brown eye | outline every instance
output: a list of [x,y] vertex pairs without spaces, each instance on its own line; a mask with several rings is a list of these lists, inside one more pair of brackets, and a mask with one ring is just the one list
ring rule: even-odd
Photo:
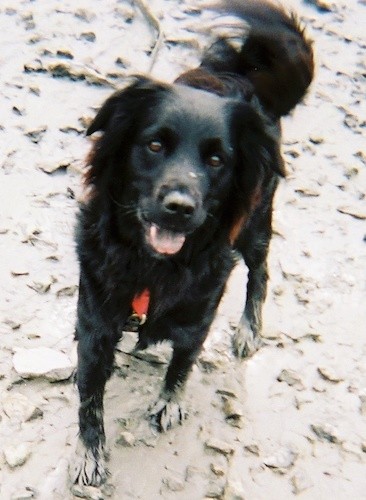
[[223,161],[221,157],[218,155],[212,155],[207,158],[207,164],[212,167],[217,168],[222,166],[223,165]]
[[162,144],[160,141],[156,140],[153,140],[149,142],[148,147],[151,152],[155,153],[159,153],[163,148]]

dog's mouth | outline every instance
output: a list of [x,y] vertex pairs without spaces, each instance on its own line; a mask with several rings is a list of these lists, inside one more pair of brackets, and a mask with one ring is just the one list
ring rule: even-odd
[[150,223],[146,228],[145,235],[147,243],[152,247],[154,251],[160,254],[167,255],[173,255],[179,252],[183,246],[186,238],[184,234],[165,229],[164,229],[153,223]]

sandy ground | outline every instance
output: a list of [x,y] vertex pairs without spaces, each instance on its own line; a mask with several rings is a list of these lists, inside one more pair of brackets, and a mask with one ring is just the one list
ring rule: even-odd
[[[112,479],[103,492],[89,490],[89,498],[135,499],[152,500],[159,498],[193,500],[212,498],[257,500],[298,498],[315,500],[366,498],[366,344],[365,271],[366,258],[365,45],[366,2],[362,0],[323,2],[329,9],[322,10],[308,2],[296,0],[287,3],[297,8],[316,44],[317,77],[306,100],[284,124],[284,153],[290,174],[280,187],[276,200],[275,231],[270,254],[271,284],[264,313],[266,346],[251,359],[240,363],[231,354],[232,327],[238,320],[245,296],[246,270],[242,264],[236,268],[205,349],[189,380],[186,399],[191,413],[185,425],[162,436],[153,435],[144,418],[145,409],[154,399],[165,370],[164,351],[155,353],[156,364],[127,355],[132,338],[121,346],[116,359],[117,369],[108,386],[105,402]],[[84,136],[85,125],[115,84],[121,85],[126,74],[150,71],[155,33],[136,5],[123,1],[2,0],[0,7],[0,336],[0,499],[70,499],[67,469],[77,438],[77,393],[69,375],[75,363],[73,332],[78,276],[73,239],[74,216],[80,191],[80,171],[89,145]],[[204,39],[198,33],[204,16],[184,2],[155,0],[148,2],[161,27],[163,33],[152,70],[153,76],[170,81],[182,69],[195,66]],[[39,354],[31,370],[20,366]],[[59,364],[51,355],[63,356]],[[43,367],[48,360],[56,366]]]

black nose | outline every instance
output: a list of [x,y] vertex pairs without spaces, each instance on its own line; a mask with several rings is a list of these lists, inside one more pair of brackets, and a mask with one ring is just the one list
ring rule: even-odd
[[175,215],[183,217],[187,219],[191,217],[194,213],[196,204],[193,198],[188,194],[177,191],[172,191],[167,194],[164,198],[162,202],[164,208],[166,212],[171,215]]

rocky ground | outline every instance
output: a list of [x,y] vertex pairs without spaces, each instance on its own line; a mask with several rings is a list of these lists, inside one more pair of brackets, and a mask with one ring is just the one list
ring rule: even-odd
[[[284,151],[289,174],[277,193],[275,216],[275,232],[270,253],[271,285],[264,313],[266,346],[251,359],[239,363],[231,354],[232,327],[238,320],[245,295],[246,270],[241,263],[235,270],[212,331],[186,390],[190,416],[185,425],[164,435],[155,435],[146,424],[143,413],[156,396],[166,365],[167,349],[159,349],[140,360],[128,354],[135,339],[130,333],[118,349],[115,374],[109,383],[105,403],[112,480],[103,490],[73,491],[76,497],[153,500],[159,498],[193,500],[212,498],[257,500],[298,498],[313,500],[366,498],[366,349],[365,266],[366,262],[365,37],[366,0],[293,0],[284,3],[296,7],[316,44],[317,76],[307,99],[284,124]],[[73,333],[78,276],[73,239],[74,216],[81,193],[80,174],[89,143],[84,136],[85,127],[106,96],[130,73],[151,72],[156,78],[171,81],[181,70],[195,65],[205,39],[200,30],[207,15],[185,1],[148,1],[150,13],[141,11],[141,2],[68,0],[2,0],[0,7],[1,77],[0,104],[0,499],[72,499],[67,470],[77,438],[77,394],[71,377],[75,364]]]

